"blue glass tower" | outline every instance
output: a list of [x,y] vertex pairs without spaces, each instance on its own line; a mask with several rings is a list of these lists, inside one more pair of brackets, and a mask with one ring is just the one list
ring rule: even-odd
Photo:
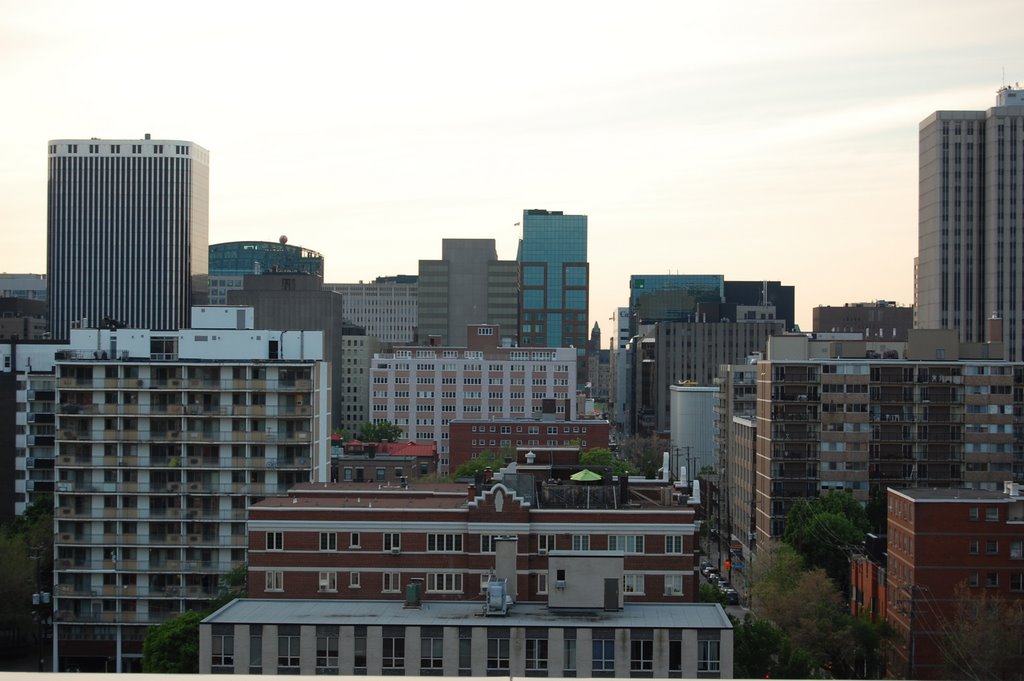
[[520,344],[544,347],[575,347],[578,355],[579,381],[586,381],[586,350],[589,334],[589,265],[587,261],[587,215],[565,215],[562,211],[524,210],[518,256],[520,267]]

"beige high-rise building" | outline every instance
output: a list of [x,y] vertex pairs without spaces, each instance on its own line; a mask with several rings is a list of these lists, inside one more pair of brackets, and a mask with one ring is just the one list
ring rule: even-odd
[[[1003,341],[1010,361],[1024,359],[1024,199],[1024,172],[1017,170],[1024,162],[1024,91],[1015,85],[998,91],[996,106],[985,111],[937,111],[920,124],[919,227],[919,252],[915,264],[915,327],[958,329],[962,342]],[[988,325],[985,320],[994,315],[1002,318],[1002,324]]]

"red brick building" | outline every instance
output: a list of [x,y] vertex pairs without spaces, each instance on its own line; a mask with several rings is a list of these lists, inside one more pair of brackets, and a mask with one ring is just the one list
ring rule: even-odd
[[600,482],[584,485],[551,478],[571,471],[519,465],[514,472],[504,471],[493,485],[479,490],[461,485],[410,483],[409,488],[380,488],[354,484],[308,485],[293,488],[288,499],[267,499],[249,508],[249,551],[250,595],[255,598],[403,599],[406,585],[421,579],[425,596],[433,600],[473,600],[481,597],[484,586],[495,568],[497,538],[516,538],[512,586],[518,602],[544,602],[556,584],[549,581],[549,555],[618,556],[622,563],[621,593],[624,602],[695,603],[698,588],[694,568],[694,511],[674,498],[672,488],[655,481],[640,484]]
[[580,451],[596,448],[607,448],[609,444],[610,423],[606,420],[589,419],[569,420],[522,419],[490,419],[485,421],[475,420],[452,420],[449,425],[449,470],[454,471],[460,466],[488,450],[496,452],[503,448],[575,447]]
[[958,586],[966,589],[969,596],[989,595],[1013,602],[1024,601],[1024,497],[1020,496],[1018,484],[1008,483],[1004,492],[969,489],[888,489],[887,615],[900,637],[889,670],[890,674],[902,678],[919,679],[948,678],[944,663],[944,650],[949,644],[948,635],[954,616]]

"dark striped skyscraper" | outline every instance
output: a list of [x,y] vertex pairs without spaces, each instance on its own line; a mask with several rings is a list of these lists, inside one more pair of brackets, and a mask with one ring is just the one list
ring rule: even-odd
[[193,143],[175,140],[152,140],[147,134],[144,139],[128,140],[73,139],[49,141],[48,222],[48,250],[47,263],[50,328],[53,339],[67,339],[72,325],[94,326],[108,320],[134,328],[169,330],[188,327],[191,304],[205,301],[207,289],[208,237],[209,151]]

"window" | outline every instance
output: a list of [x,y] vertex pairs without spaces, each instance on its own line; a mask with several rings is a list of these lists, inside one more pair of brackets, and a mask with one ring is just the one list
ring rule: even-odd
[[968,585],[971,587],[979,587],[979,577],[978,573],[971,573],[968,577]]
[[385,627],[382,642],[382,667],[386,675],[391,670],[399,670],[404,669],[404,645],[405,641],[403,627]]
[[275,550],[279,551],[284,549],[283,532],[268,532],[266,535],[266,550]]
[[472,671],[472,628],[467,626],[459,626],[459,676],[466,676],[470,675]]
[[360,533],[356,532],[352,532],[350,535],[350,544],[349,548],[360,548]]
[[972,521],[977,521],[979,518],[979,511],[978,507],[969,507],[969,519]]
[[572,535],[572,551],[590,551],[590,535]]
[[288,668],[297,669],[300,665],[300,633],[298,625],[282,625],[278,627],[278,664],[279,670]]
[[998,546],[998,540],[986,540],[986,555],[997,555],[999,551]]
[[985,520],[988,522],[997,522],[999,519],[999,509],[996,507],[990,507],[985,509]]
[[507,628],[501,628],[500,630],[492,632],[488,631],[487,652],[487,668],[488,672],[497,671],[508,671],[510,667],[509,662],[510,639]]
[[320,540],[320,551],[337,551],[337,534],[329,532],[321,532],[319,536]]
[[269,571],[265,573],[265,591],[283,591],[283,571]]
[[401,591],[401,586],[400,573],[394,572],[391,572],[382,574],[382,592],[387,593],[395,593]]
[[1017,592],[1024,591],[1024,573],[1017,572],[1010,574],[1010,590]]
[[496,553],[495,542],[495,535],[480,535],[480,553]]
[[463,575],[460,573],[432,573],[427,575],[427,592],[440,592],[459,593],[463,591],[462,584]]
[[668,595],[675,596],[683,594],[683,575],[679,574],[673,574],[671,575],[665,575],[665,591],[664,595]]
[[1024,558],[1024,555],[1022,555],[1022,550],[1024,550],[1024,543],[1020,540],[1015,540],[1010,542],[1010,558],[1018,560]]
[[544,594],[548,593],[548,577],[547,573],[537,573],[537,594]]
[[234,667],[233,641],[233,625],[213,625],[212,644],[212,667]]
[[682,536],[678,535],[669,535],[665,537],[665,548],[664,552],[667,554],[682,554]]
[[321,571],[319,574],[319,592],[337,592],[337,572],[331,572]]
[[350,572],[350,576],[349,585],[350,588],[360,588],[360,572]]
[[[607,676],[614,672],[615,652],[615,643],[612,632],[600,634],[595,629],[592,644],[592,670],[596,675]],[[603,635],[603,639],[598,637]]]
[[339,646],[339,632],[336,626],[317,626],[316,657],[316,674],[338,674]]
[[985,586],[991,588],[998,587],[999,583],[998,577],[998,573],[992,572],[986,573]]
[[249,630],[250,634],[249,639],[249,674],[262,674],[262,644],[263,640],[262,633],[262,625],[250,625]]
[[720,640],[698,640],[698,659],[697,672],[716,672],[720,671]]
[[421,674],[432,675],[442,675],[443,663],[443,630],[439,627],[422,627],[421,632],[421,657],[420,666]]
[[548,642],[546,638],[527,638],[525,652],[525,666],[527,672],[546,672],[548,668]]
[[977,555],[979,552],[979,540],[969,540],[969,554],[973,555]]
[[539,552],[544,553],[555,550],[556,546],[556,540],[555,542],[556,535],[550,534],[543,534],[537,536],[538,544],[538,548]]
[[432,533],[427,535],[427,552],[462,552],[462,534],[438,534]]
[[649,639],[638,639],[634,638],[630,643],[630,668],[631,672],[653,672],[653,638]]
[[387,552],[396,552],[400,551],[401,543],[401,537],[400,533],[384,533],[383,538],[383,550]]
[[365,675],[367,666],[367,627],[364,625],[357,625],[354,629],[353,652],[354,659],[353,663],[354,670],[357,674],[361,673]]
[[641,554],[644,552],[644,537],[641,535],[609,535],[608,540],[608,550],[613,551],[622,551],[626,553]]
[[623,594],[644,594],[644,575],[640,574],[625,574],[623,577]]

